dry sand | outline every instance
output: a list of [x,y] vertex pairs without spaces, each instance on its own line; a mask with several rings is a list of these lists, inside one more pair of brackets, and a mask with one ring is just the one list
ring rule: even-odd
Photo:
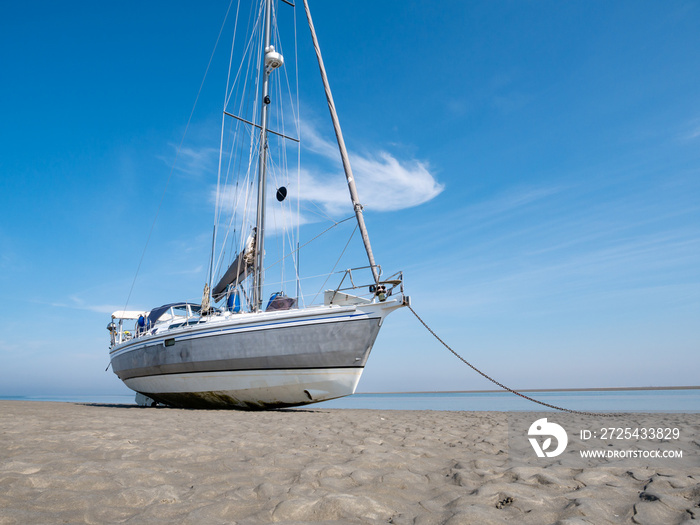
[[0,524],[65,523],[299,523],[322,522],[328,523],[565,524],[646,523],[664,525],[700,519],[699,414],[651,414],[661,426],[675,425],[683,429],[685,446],[695,449],[674,468],[649,466],[639,459],[633,468],[612,464],[594,467],[516,466],[508,459],[508,415],[494,412],[394,411],[319,409],[266,412],[204,411],[0,400]]

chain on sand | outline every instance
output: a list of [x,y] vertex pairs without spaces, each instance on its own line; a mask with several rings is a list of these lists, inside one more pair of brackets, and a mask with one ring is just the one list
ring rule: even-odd
[[408,306],[409,309],[422,325],[446,348],[456,357],[475,371],[493,383],[503,389],[527,400],[549,408],[570,413],[593,416],[612,417],[619,414],[607,413],[598,413],[574,410],[546,403],[535,399],[514,390],[502,384],[475,367],[460,355],[441,339],[423,320],[409,304]]

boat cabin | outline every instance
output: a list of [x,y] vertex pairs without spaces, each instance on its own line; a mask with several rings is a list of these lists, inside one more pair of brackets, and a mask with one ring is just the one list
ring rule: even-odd
[[[111,347],[148,333],[153,334],[170,329],[198,323],[201,318],[201,305],[183,302],[168,304],[155,308],[149,312],[123,310],[112,313],[112,321],[108,324],[107,328],[110,333]],[[133,331],[124,329],[124,320],[136,320]]]

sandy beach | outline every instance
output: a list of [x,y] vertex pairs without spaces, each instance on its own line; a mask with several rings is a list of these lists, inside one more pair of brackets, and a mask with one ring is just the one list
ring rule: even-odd
[[[509,457],[508,432],[510,417],[532,422],[543,414],[476,412],[350,410],[315,408],[269,412],[208,411],[0,400],[0,524],[67,523],[288,523],[503,524],[603,524],[610,523],[675,524],[700,519],[700,414],[657,414],[628,416],[641,425],[680,428],[681,436],[671,445],[683,447],[685,456],[668,465],[656,466],[642,459],[569,466],[563,461],[549,461],[545,466],[515,462]],[[556,416],[568,428],[591,426],[575,415]]]

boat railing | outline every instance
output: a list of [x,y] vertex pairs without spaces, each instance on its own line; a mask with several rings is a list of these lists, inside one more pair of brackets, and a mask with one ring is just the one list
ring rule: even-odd
[[[111,347],[128,341],[134,339],[153,334],[158,327],[167,325],[168,328],[187,327],[197,324],[202,320],[200,304],[186,302],[178,307],[171,307],[152,324],[148,320],[148,312],[144,312],[136,317],[132,315],[126,315],[123,317],[113,315],[112,320],[106,328],[110,331]],[[125,329],[124,320],[134,320],[135,322],[133,330]],[[124,314],[132,314],[132,312],[124,312]]]
[[[403,277],[402,271],[399,271],[386,278],[381,277],[382,273],[380,265],[376,265],[380,279],[379,283],[372,281],[371,283],[363,281],[363,284],[356,284],[353,272],[357,272],[363,270],[371,270],[372,266],[364,266],[345,270],[344,274],[338,285],[333,291],[333,295],[341,292],[354,291],[367,287],[369,294],[373,297],[379,297],[380,301],[395,294],[396,289],[402,295],[404,294]],[[348,279],[350,286],[342,286]]]

